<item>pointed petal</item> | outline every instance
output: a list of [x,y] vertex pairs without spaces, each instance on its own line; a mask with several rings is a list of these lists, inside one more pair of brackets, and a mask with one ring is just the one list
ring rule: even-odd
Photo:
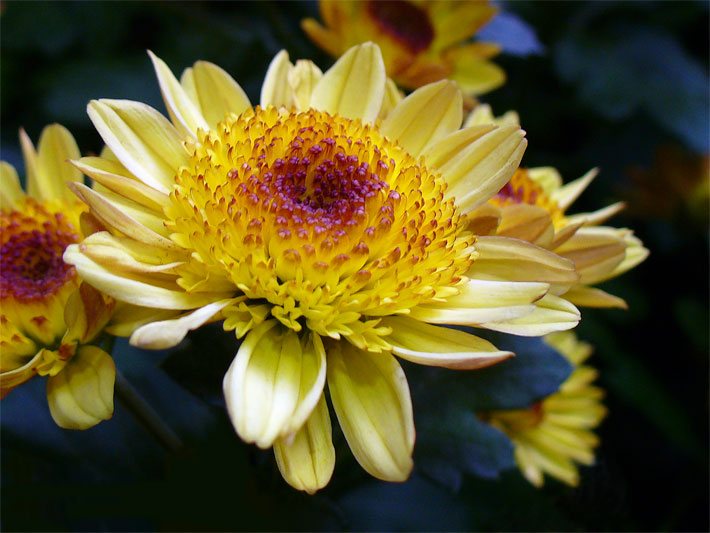
[[284,479],[293,487],[311,494],[327,485],[332,475],[335,464],[335,451],[332,441],[332,429],[325,397],[322,392],[318,403],[306,422],[292,437],[280,438],[274,442],[274,451],[278,467]]
[[237,432],[246,442],[253,442],[262,448],[271,447],[276,439],[296,432],[303,425],[314,408],[322,392],[325,379],[325,353],[319,338],[315,336],[303,345],[294,331],[284,328],[277,321],[271,320],[261,324],[248,333],[225,377],[223,384],[228,413]]
[[563,180],[558,170],[553,167],[537,167],[528,169],[528,176],[538,185],[542,187],[546,195],[551,195],[556,191],[562,187]]
[[87,109],[89,116],[100,135],[122,164],[132,173],[145,184],[163,193],[168,193],[172,188],[179,167],[187,162],[188,154],[182,143],[182,137],[171,123],[156,111],[148,106],[137,102],[114,100],[90,101]]
[[115,378],[115,366],[112,358],[102,350],[94,346],[81,346],[73,358],[58,375],[47,378],[47,397],[52,418],[61,427],[67,429],[89,429],[103,420],[109,420],[113,414],[113,393]]
[[598,169],[594,168],[581,177],[567,184],[555,191],[551,194],[552,200],[556,201],[562,210],[565,211],[582,193],[586,189],[596,176],[598,173]]
[[510,179],[517,168],[527,145],[523,131],[517,126],[477,126],[455,132],[425,150],[424,155],[429,165],[439,171],[450,186],[446,193],[447,197],[453,197],[464,213],[482,204],[501,189]]
[[233,302],[233,299],[225,299],[204,306],[180,318],[149,323],[140,327],[134,331],[130,338],[130,344],[142,348],[159,350],[173,347],[180,343],[187,335],[189,331],[197,329],[209,321],[226,306]]
[[614,269],[620,265],[626,256],[625,248],[624,235],[614,228],[602,227],[582,227],[573,236],[555,250],[556,253],[573,261],[580,276],[579,282],[585,284],[594,284],[613,276]]
[[299,110],[305,110],[309,107],[313,91],[318,82],[323,76],[322,72],[313,62],[305,60],[298,60],[295,65],[288,73],[288,82],[291,88],[295,107]]
[[415,437],[411,399],[405,375],[394,357],[388,353],[375,354],[357,349],[347,342],[340,342],[329,347],[327,364],[328,382],[332,402],[342,430],[355,457],[363,468],[374,477],[387,481],[405,481],[413,468],[412,455]]
[[153,64],[159,83],[164,102],[172,121],[184,135],[194,137],[198,129],[208,130],[209,126],[197,107],[193,103],[181,85],[167,65],[159,58],[149,50],[148,53]]
[[396,141],[414,157],[418,157],[427,145],[438,141],[450,133],[459,129],[463,116],[462,94],[455,84],[447,80],[443,80],[416,90],[395,107],[381,126],[381,131],[391,139]]
[[63,343],[78,342],[85,344],[94,339],[103,329],[111,317],[114,306],[114,302],[86,283],[82,283],[79,288],[71,294],[67,301],[64,311],[64,320],[67,330],[62,340]]
[[43,129],[38,145],[36,165],[36,176],[38,183],[39,199],[46,200],[71,198],[71,193],[66,187],[67,182],[79,182],[83,180],[82,173],[67,162],[71,159],[75,159],[81,156],[78,147],[74,138],[68,130],[59,124],[53,124]]
[[288,82],[288,75],[293,66],[290,61],[288,53],[283,49],[274,57],[269,66],[261,89],[260,104],[263,109],[269,106],[291,108],[294,103],[291,88]]
[[[451,61],[453,66],[453,70],[449,76],[451,80],[455,81],[461,88],[463,92],[477,95],[481,95],[499,87],[505,83],[506,79],[506,74],[504,70],[493,62],[476,57],[466,47],[462,47],[453,53],[446,54],[447,59]],[[473,43],[474,45],[484,43]]]
[[194,64],[192,71],[192,77],[199,105],[198,106],[208,124],[213,128],[221,121],[225,119],[230,113],[239,114],[251,107],[248,97],[238,83],[225,71],[215,64],[204,61],[199,61]]
[[576,327],[580,320],[580,313],[573,304],[559,297],[549,294],[536,303],[534,311],[524,316],[503,321],[491,321],[481,325],[484,328],[511,334],[523,336],[541,336],[554,332],[568,330]]
[[564,294],[564,298],[577,306],[599,308],[609,308],[628,309],[628,306],[623,299],[608,293],[600,289],[584,286],[576,286]]
[[43,199],[40,182],[38,181],[37,160],[37,153],[31,140],[23,128],[19,129],[19,136],[24,162],[26,182],[26,188],[28,195],[36,199]]
[[545,209],[539,206],[526,204],[513,204],[502,207],[502,213],[501,222],[498,228],[497,234],[501,236],[509,237],[523,240],[547,248],[552,242],[555,231],[553,223],[549,212]]
[[393,347],[393,353],[404,359],[420,364],[455,369],[470,370],[486,367],[500,362],[513,356],[513,352],[501,351],[487,341],[475,336],[458,330],[430,325],[407,317],[393,317],[382,319],[381,325],[392,328],[392,333],[385,339]]
[[372,43],[364,43],[349,50],[326,72],[314,89],[311,101],[311,107],[352,119],[360,119],[364,122],[374,122],[378,115],[383,101],[386,79],[385,69],[380,49]]
[[0,161],[0,209],[13,209],[25,198],[25,194],[21,187],[17,173],[13,166],[4,161]]
[[576,223],[581,222],[585,225],[595,226],[603,223],[623,210],[627,205],[623,202],[618,202],[603,208],[602,208],[593,212],[576,214],[576,215],[566,217],[567,223]]

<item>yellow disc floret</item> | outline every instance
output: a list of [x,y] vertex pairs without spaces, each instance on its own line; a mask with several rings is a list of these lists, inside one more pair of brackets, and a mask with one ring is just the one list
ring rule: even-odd
[[363,335],[377,337],[388,332],[377,328],[377,317],[406,312],[417,304],[454,294],[472,260],[473,235],[467,234],[453,200],[444,200],[445,182],[371,125],[313,110],[298,113],[258,108],[225,120],[214,131],[201,133],[188,165],[181,169],[166,213],[173,240],[194,251],[189,263],[180,268],[180,285],[187,290],[223,290],[223,283],[234,284],[248,299],[240,305],[265,309],[287,326],[299,332],[304,324],[312,331],[333,337],[344,336],[359,345]]

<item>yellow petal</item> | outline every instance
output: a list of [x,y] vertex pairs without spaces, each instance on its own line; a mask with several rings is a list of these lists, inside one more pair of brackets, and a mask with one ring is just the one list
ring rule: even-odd
[[278,467],[284,479],[293,487],[311,494],[327,485],[333,473],[335,462],[335,452],[332,441],[332,429],[325,397],[322,393],[317,405],[304,425],[292,437],[280,438],[274,442],[274,451]]
[[363,468],[374,477],[387,481],[405,481],[413,468],[412,455],[415,437],[411,400],[405,375],[394,357],[388,353],[375,354],[358,349],[346,342],[340,342],[329,347],[327,364],[328,384],[332,402],[341,427],[354,456]]
[[425,150],[424,155],[431,166],[440,171],[448,183],[447,197],[452,197],[464,212],[470,211],[483,203],[500,190],[510,179],[517,168],[527,145],[523,131],[517,126],[477,126],[453,133]]
[[501,221],[497,231],[497,235],[519,239],[547,248],[551,245],[555,232],[553,223],[549,212],[545,209],[539,206],[526,204],[512,204],[503,207]]
[[179,315],[181,311],[149,308],[136,306],[118,301],[116,305],[114,312],[108,325],[106,326],[105,331],[112,335],[124,337],[128,337],[139,327],[147,323],[173,318]]
[[475,336],[458,330],[430,325],[407,317],[398,317],[392,316],[382,320],[381,325],[392,329],[392,333],[385,340],[392,346],[394,354],[413,362],[424,365],[437,366],[454,369],[471,370],[485,367],[498,363],[513,356],[513,352],[501,351],[487,341]]
[[17,173],[13,166],[4,161],[0,161],[0,209],[14,209],[25,198],[25,194],[21,187]]
[[618,230],[623,235],[624,243],[626,247],[624,260],[612,271],[606,279],[618,276],[637,266],[647,258],[649,254],[649,250],[643,246],[641,240],[634,236],[630,230]]
[[192,77],[196,93],[198,107],[209,125],[214,128],[231,113],[240,114],[250,106],[249,99],[238,83],[226,72],[215,64],[204,61],[199,61],[194,64],[192,71]]
[[452,132],[458,130],[461,124],[463,113],[463,109],[461,92],[453,82],[443,80],[416,90],[395,107],[381,126],[381,131],[391,139],[396,141],[413,156],[418,157],[427,145],[438,141]]
[[537,185],[541,186],[546,195],[551,195],[561,187],[563,182],[562,178],[558,170],[553,167],[536,167],[528,169],[528,175]]
[[172,121],[185,136],[195,136],[198,129],[208,130],[209,126],[197,107],[190,99],[178,80],[175,77],[167,65],[159,58],[149,50],[148,53],[153,64],[159,83],[164,102]]
[[613,276],[614,269],[619,266],[626,257],[626,245],[624,239],[624,235],[614,228],[600,227],[582,227],[574,235],[563,244],[556,248],[555,252],[573,261],[580,276],[580,283],[587,284],[593,284]]
[[304,110],[308,109],[313,91],[317,83],[323,76],[322,72],[313,62],[305,60],[298,60],[293,68],[291,68],[288,74],[288,82],[291,88],[295,107],[299,110]]
[[506,79],[505,71],[500,67],[492,62],[478,58],[466,53],[458,53],[456,54],[447,54],[447,59],[452,60],[453,70],[449,76],[454,81],[461,87],[462,91],[476,95],[483,94],[499,87],[505,83]]
[[364,122],[374,122],[378,115],[382,105],[385,90],[386,78],[385,69],[380,49],[372,43],[364,43],[349,50],[326,72],[314,89],[311,101],[311,107],[352,119],[360,119]]
[[31,140],[24,129],[20,128],[19,137],[24,161],[27,193],[32,197],[38,199],[43,199],[40,182],[38,181],[37,160],[37,153]]
[[549,294],[536,302],[534,311],[521,317],[500,321],[491,321],[480,325],[488,329],[523,336],[542,336],[553,332],[567,330],[576,327],[580,320],[580,314],[574,305],[559,297]]
[[606,221],[620,212],[627,206],[624,202],[618,202],[603,208],[602,208],[593,212],[576,214],[576,215],[566,217],[567,223],[572,223],[583,222],[584,225],[598,225]]
[[431,45],[434,50],[442,50],[452,45],[469,39],[496,14],[498,10],[495,6],[482,2],[464,0],[456,2],[432,2],[429,7],[431,20],[435,28],[435,39]]
[[197,329],[209,321],[226,306],[232,303],[233,299],[225,299],[204,306],[180,318],[149,323],[140,327],[134,331],[130,338],[130,344],[142,348],[159,350],[173,347],[180,343],[190,331]]
[[164,249],[155,247],[127,238],[114,236],[104,230],[91,235],[81,242],[81,252],[100,265],[110,268],[116,274],[123,272],[130,276],[132,273],[139,274],[161,273],[176,274],[176,268],[184,263],[187,256],[177,256]]
[[66,187],[66,183],[83,181],[82,173],[69,164],[69,160],[79,158],[81,155],[75,140],[69,131],[58,123],[45,127],[38,142],[36,170],[37,188],[40,194],[38,198],[42,200],[63,199],[71,198],[71,193]]
[[556,202],[563,211],[564,211],[576,200],[589,185],[591,183],[598,173],[598,169],[595,168],[586,173],[585,175],[569,183],[551,193],[551,199]]
[[112,358],[102,350],[94,346],[81,346],[73,358],[60,373],[47,379],[47,395],[51,416],[60,427],[67,429],[87,429],[104,420],[110,419],[113,414],[113,393],[115,378],[115,366]]
[[519,115],[514,111],[508,111],[499,117],[495,117],[489,104],[478,104],[473,110],[466,119],[464,123],[464,127],[467,128],[471,126],[491,124],[498,125],[520,125]]
[[288,53],[283,49],[274,57],[269,66],[261,89],[260,104],[263,109],[270,106],[291,108],[294,104],[292,91],[288,81],[288,75],[293,66],[290,61]]
[[87,109],[89,116],[100,135],[121,163],[133,174],[145,184],[163,193],[168,193],[172,188],[179,167],[187,162],[188,154],[182,143],[182,137],[171,123],[155,110],[148,106],[137,102],[114,100],[90,101]]
[[[24,351],[27,355],[21,359],[28,359],[22,366],[0,372],[0,399],[4,398],[12,389],[26,382],[37,375],[36,367],[42,360],[43,350],[37,351],[33,341],[29,339]],[[0,353],[2,357],[2,368],[8,368],[14,363],[9,361],[8,351],[5,346]]]
[[277,321],[271,320],[261,324],[248,333],[225,377],[223,384],[228,413],[237,432],[246,442],[253,442],[262,448],[271,447],[276,439],[296,432],[305,422],[321,396],[325,379],[325,353],[319,338],[315,336],[302,345],[295,331],[282,327]]
[[609,308],[628,309],[628,306],[623,299],[608,293],[600,289],[583,286],[576,286],[564,294],[564,298],[577,306],[599,308]]
[[113,301],[104,297],[101,293],[86,283],[82,283],[78,289],[68,298],[64,313],[64,320],[68,330],[62,339],[62,343],[75,342],[87,343],[99,334],[109,320],[114,307]]

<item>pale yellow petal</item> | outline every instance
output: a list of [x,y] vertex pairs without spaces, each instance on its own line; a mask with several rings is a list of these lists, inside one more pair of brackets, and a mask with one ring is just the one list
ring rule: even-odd
[[70,164],[68,160],[80,157],[80,153],[74,138],[68,130],[59,124],[54,124],[44,128],[37,147],[36,176],[38,182],[39,200],[67,199],[73,196],[66,186],[67,182],[78,182],[83,180],[82,174]]
[[538,185],[542,187],[546,195],[551,195],[561,187],[563,182],[562,178],[558,170],[553,167],[536,167],[527,169],[529,177]]
[[627,206],[624,202],[618,202],[603,208],[602,208],[593,212],[582,213],[571,216],[567,216],[566,219],[567,223],[574,223],[581,222],[585,225],[598,225],[606,221],[620,212]]
[[203,61],[199,61],[194,64],[192,71],[192,78],[201,112],[208,124],[213,128],[231,113],[240,114],[251,106],[246,94],[237,82],[225,71],[213,63]]
[[89,116],[100,135],[122,164],[133,174],[145,184],[163,193],[168,193],[172,189],[179,167],[187,162],[188,154],[183,145],[183,138],[171,123],[155,110],[146,105],[137,102],[113,100],[90,101],[87,109]]
[[514,111],[508,111],[499,117],[495,117],[489,104],[478,104],[473,110],[466,119],[463,126],[467,128],[471,126],[491,124],[498,125],[520,125],[519,115]]
[[549,211],[537,205],[521,204],[505,205],[501,210],[502,215],[500,223],[497,230],[498,235],[519,239],[547,248],[552,244],[555,232],[555,229]]
[[0,161],[0,209],[11,209],[16,208],[19,203],[25,198],[25,194],[21,187],[17,173],[13,166],[4,161]]
[[322,78],[323,73],[313,62],[305,60],[298,60],[295,65],[288,73],[288,82],[291,88],[293,97],[293,102],[296,108],[302,111],[308,109],[313,91],[318,82]]
[[110,419],[113,414],[113,399],[115,376],[115,366],[112,358],[102,350],[94,346],[81,346],[72,359],[58,375],[47,378],[47,397],[52,418],[61,427],[68,429],[87,429],[104,420]]
[[43,199],[41,188],[42,184],[38,180],[37,163],[37,153],[31,140],[24,129],[20,128],[19,133],[20,144],[22,150],[25,170],[26,188],[28,195],[36,199]]
[[420,364],[455,369],[470,370],[486,367],[500,362],[513,356],[512,352],[498,350],[494,345],[483,339],[467,333],[453,329],[430,325],[407,317],[392,316],[382,320],[381,325],[392,329],[392,333],[386,337],[386,341],[393,347],[393,353],[404,359]]
[[552,191],[551,197],[560,207],[564,212],[576,200],[589,185],[598,174],[598,169],[594,168],[581,177],[565,185],[553,192]]
[[317,405],[303,426],[293,436],[279,439],[274,442],[274,451],[278,467],[284,479],[293,487],[311,494],[327,485],[332,475],[335,464],[335,452],[332,440],[332,429],[325,397],[322,393]]
[[116,305],[110,321],[104,330],[109,334],[122,337],[128,337],[139,327],[150,322],[165,320],[179,316],[181,312],[176,310],[157,309],[137,306],[123,302],[117,301]]
[[556,248],[555,252],[573,261],[580,276],[580,284],[593,284],[611,277],[615,269],[622,263],[626,255],[626,244],[624,240],[624,234],[614,228],[600,227],[582,227],[576,233],[563,244]]
[[294,104],[292,90],[288,82],[288,76],[293,66],[290,61],[288,53],[283,49],[274,57],[269,66],[262,86],[260,98],[260,104],[263,109],[270,106],[291,108]]
[[326,72],[314,89],[310,107],[352,119],[360,119],[364,122],[374,122],[380,111],[384,96],[386,80],[385,68],[380,50],[376,45],[368,42],[350,49]]
[[276,439],[294,433],[303,425],[315,406],[322,392],[325,379],[324,351],[318,336],[315,344],[302,344],[295,332],[282,326],[276,321],[271,320],[261,324],[248,333],[224,379],[223,386],[229,416],[238,434],[247,442],[253,442],[262,448],[271,447]]
[[328,384],[332,402],[341,427],[352,452],[362,467],[374,477],[387,481],[403,481],[408,478],[413,466],[412,455],[415,437],[411,400],[405,375],[394,357],[388,353],[375,354],[358,349],[346,342],[340,342],[329,347],[327,364]]
[[521,317],[502,321],[491,321],[480,325],[484,328],[511,334],[523,336],[542,336],[554,332],[567,330],[576,327],[580,320],[580,313],[573,304],[559,297],[549,294],[536,302],[534,311]]
[[179,130],[186,136],[190,136],[195,137],[198,129],[208,130],[209,126],[198,108],[191,100],[188,95],[167,65],[159,58],[149,50],[148,53],[153,64],[159,83],[164,102],[172,121]]
[[462,94],[455,84],[446,80],[427,85],[413,92],[393,109],[382,124],[381,131],[388,137],[397,142],[412,155],[416,157],[430,144],[437,142],[450,133],[459,129],[463,114]]
[[576,286],[564,294],[564,298],[577,306],[599,308],[609,308],[628,309],[628,306],[623,299],[608,293],[600,289],[586,286]]

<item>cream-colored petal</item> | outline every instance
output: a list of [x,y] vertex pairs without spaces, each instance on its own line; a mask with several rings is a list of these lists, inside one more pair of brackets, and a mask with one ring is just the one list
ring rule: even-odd
[[24,129],[19,129],[19,138],[23,156],[25,170],[26,184],[26,189],[29,196],[38,199],[43,199],[41,188],[41,184],[38,179],[37,163],[37,153],[31,140]]
[[589,185],[598,174],[598,169],[594,168],[581,177],[571,182],[552,192],[551,197],[560,207],[564,212],[576,200]]
[[297,110],[302,111],[308,109],[313,91],[318,82],[322,78],[323,73],[313,62],[305,60],[298,60],[295,65],[288,73],[288,82],[291,88],[293,98],[293,102]]
[[179,167],[187,162],[188,154],[183,144],[183,138],[175,127],[157,111],[146,105],[136,102],[116,100],[95,100],[90,102],[87,108],[89,116],[100,135],[121,163],[132,173],[145,184],[163,193],[168,193],[172,189]]
[[409,316],[420,321],[437,324],[468,325],[475,325],[491,321],[509,320],[527,315],[535,310],[533,303],[542,298],[549,289],[549,284],[543,283],[488,281],[471,279],[462,287],[460,294],[447,298],[445,302],[434,302],[420,305],[412,309]]
[[576,286],[564,294],[564,298],[577,306],[599,308],[609,308],[628,309],[628,306],[623,299],[608,293],[600,289],[584,286]]
[[322,392],[325,379],[325,353],[319,338],[315,336],[302,345],[295,331],[283,327],[277,321],[271,320],[261,324],[248,333],[224,379],[223,386],[229,416],[239,436],[247,442],[253,442],[262,448],[271,447],[276,439],[296,432],[303,425],[314,408]]
[[79,288],[69,296],[64,311],[64,320],[67,330],[62,339],[62,344],[72,344],[76,342],[85,344],[93,340],[103,329],[109,320],[114,306],[114,302],[106,298],[98,291],[87,283],[82,283]]
[[168,66],[159,58],[149,50],[148,53],[153,64],[159,83],[164,102],[173,123],[186,136],[195,137],[198,129],[208,130],[209,126],[198,108],[191,100]]
[[288,80],[289,73],[293,67],[289,59],[288,53],[283,49],[274,57],[269,66],[262,86],[260,98],[260,104],[263,109],[270,106],[291,108],[294,104],[292,90]]
[[527,145],[523,131],[517,126],[478,126],[455,132],[425,150],[424,155],[429,165],[441,172],[449,187],[446,193],[448,198],[455,198],[456,203],[464,213],[472,210],[486,201],[503,187],[510,179],[517,168]]
[[63,258],[65,262],[75,266],[80,276],[87,282],[106,294],[120,300],[139,306],[166,309],[192,309],[201,307],[217,300],[232,297],[230,293],[186,293],[180,290],[175,290],[152,284],[133,277],[126,277],[117,275],[110,270],[100,265],[82,253],[79,245],[69,245],[65,251]]
[[214,128],[231,113],[240,114],[251,106],[247,95],[236,81],[225,71],[213,63],[203,61],[199,61],[194,64],[192,71],[192,77],[198,101],[198,107],[209,125]]
[[293,487],[311,494],[327,485],[332,475],[335,464],[335,452],[332,440],[332,429],[325,397],[322,392],[319,401],[304,425],[293,436],[277,439],[274,443],[274,451],[278,467],[284,479]]
[[25,194],[21,187],[17,173],[13,166],[4,161],[0,161],[0,209],[14,209],[25,198]]
[[340,58],[323,76],[314,89],[311,100],[311,107],[352,119],[360,119],[364,122],[374,122],[380,111],[384,96],[386,80],[385,67],[379,47],[369,42],[354,47],[343,54]]
[[405,481],[413,468],[412,454],[415,436],[411,399],[405,375],[395,358],[387,353],[376,354],[360,350],[345,341],[329,346],[327,363],[328,385],[333,405],[339,422],[348,443],[356,459],[365,470],[376,478],[388,481]]
[[130,338],[130,344],[142,348],[159,350],[173,347],[180,343],[187,335],[189,331],[197,329],[209,321],[226,306],[233,302],[233,299],[225,299],[207,305],[179,318],[154,322],[142,326],[135,330]]
[[118,301],[110,321],[104,330],[108,333],[115,336],[128,337],[139,327],[148,323],[178,317],[181,312],[176,310],[157,309],[137,306],[123,302]]
[[573,261],[580,276],[579,282],[583,284],[593,284],[612,277],[616,267],[620,266],[626,255],[626,245],[624,241],[624,234],[614,228],[600,227],[584,227],[577,230],[575,234],[563,244],[556,248],[555,252]]
[[84,157],[80,159],[72,161],[73,165],[103,186],[117,194],[121,195],[155,211],[161,214],[164,206],[169,203],[168,195],[153,188],[132,177],[127,176],[125,168],[118,162],[96,157]]
[[404,95],[397,87],[394,81],[388,77],[386,83],[382,106],[380,110],[379,118],[383,120],[387,118],[392,110],[404,99]]
[[112,358],[102,350],[94,346],[81,346],[73,358],[58,375],[47,378],[47,397],[52,418],[61,427],[67,429],[87,429],[104,420],[110,419],[113,414],[113,399],[115,376],[115,366]]
[[[161,235],[126,213],[120,206],[116,206],[103,195],[82,184],[74,183],[69,186],[79,198],[90,207],[92,214],[98,218],[107,228],[112,228],[138,241],[169,250],[176,250],[180,248],[165,236]],[[163,232],[167,235],[167,231],[164,227]]]
[[553,167],[535,167],[528,169],[528,175],[537,185],[541,186],[546,195],[551,196],[556,191],[562,187],[563,180],[558,170]]
[[512,352],[499,350],[488,341],[467,333],[453,329],[430,325],[407,317],[392,316],[382,320],[381,325],[392,329],[392,333],[386,337],[386,341],[393,347],[393,353],[404,359],[420,364],[455,369],[470,370],[486,367],[500,362],[513,356]]
[[54,124],[44,128],[37,147],[36,171],[37,189],[40,195],[38,198],[42,200],[65,199],[71,198],[71,193],[65,185],[69,182],[79,182],[83,180],[82,174],[67,161],[80,157],[80,153],[74,138],[68,130],[59,124]]
[[643,246],[641,240],[634,236],[631,230],[619,230],[623,235],[624,242],[626,246],[625,256],[623,261],[612,271],[606,279],[610,279],[626,272],[637,266],[649,256],[649,250]]
[[554,332],[568,330],[576,327],[580,320],[580,313],[573,304],[559,297],[549,294],[536,303],[534,311],[521,317],[502,321],[491,321],[480,325],[484,328],[511,334],[523,336],[541,336]]
[[623,202],[618,202],[603,208],[602,208],[593,212],[576,214],[576,215],[566,217],[567,223],[581,223],[592,226],[601,224],[622,211],[627,205]]
[[423,87],[413,92],[391,111],[381,126],[381,131],[391,139],[396,141],[413,156],[418,157],[427,146],[438,141],[450,133],[459,129],[463,115],[462,95],[456,84],[447,80],[443,80]]
[[495,117],[489,104],[478,104],[468,116],[463,125],[465,129],[466,127],[490,124],[499,125],[520,125],[519,115],[514,111],[508,111],[499,117]]
[[512,204],[502,208],[502,214],[500,223],[497,230],[497,234],[501,236],[510,237],[523,240],[543,247],[548,248],[553,241],[555,230],[550,213],[545,209],[539,206],[526,204]]
[[523,240],[497,236],[482,236],[477,239],[475,246],[479,255],[466,275],[471,278],[505,281],[523,281],[542,282],[570,286],[578,281],[579,277],[575,269],[575,264],[570,260]]

